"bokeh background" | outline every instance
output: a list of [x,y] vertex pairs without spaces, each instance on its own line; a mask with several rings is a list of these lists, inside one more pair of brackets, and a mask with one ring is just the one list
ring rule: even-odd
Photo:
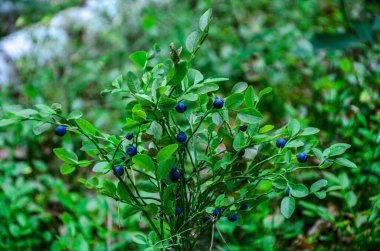
[[[135,68],[127,56],[135,50],[148,50],[157,44],[163,55],[169,54],[169,42],[174,42],[177,47],[184,46],[187,35],[197,27],[199,17],[207,8],[213,7],[213,16],[208,37],[192,66],[208,77],[227,77],[231,79],[220,89],[226,96],[235,82],[244,81],[258,90],[271,86],[274,91],[264,99],[259,108],[265,115],[266,123],[283,126],[289,118],[298,118],[302,124],[321,128],[320,141],[322,146],[343,141],[352,145],[345,157],[355,162],[359,168],[351,169],[335,166],[327,170],[305,172],[296,177],[301,182],[308,183],[319,178],[328,179],[330,187],[326,199],[306,198],[298,200],[296,212],[290,220],[285,220],[279,212],[279,200],[273,200],[260,206],[258,211],[248,217],[246,226],[236,226],[220,221],[219,226],[232,250],[377,250],[380,243],[380,181],[380,6],[377,0],[258,0],[252,1],[224,0],[0,0],[0,117],[13,110],[41,103],[61,103],[65,114],[77,108],[100,129],[118,135],[124,110],[123,103],[99,94],[119,75]],[[93,175],[91,168],[84,168],[67,177],[59,173],[59,163],[51,150],[62,145],[74,149],[81,149],[80,140],[74,136],[58,139],[47,133],[36,137],[33,132],[33,122],[10,126],[0,126],[0,250],[145,250],[131,240],[134,234],[147,231],[147,227],[138,215],[128,218],[128,210],[120,206],[120,228],[118,224],[118,205],[79,182],[79,178]],[[216,235],[215,251],[227,249],[220,238]],[[199,246],[209,247],[210,233],[206,233]]]

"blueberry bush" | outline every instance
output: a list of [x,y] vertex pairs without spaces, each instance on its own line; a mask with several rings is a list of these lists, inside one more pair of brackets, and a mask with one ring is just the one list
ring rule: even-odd
[[[212,12],[210,8],[200,18],[197,29],[187,36],[185,43],[186,50],[170,43],[170,57],[162,54],[158,44],[148,51],[139,50],[129,55],[135,69],[117,77],[101,94],[114,102],[120,102],[122,109],[121,123],[111,123],[109,127],[118,126],[116,134],[111,134],[97,128],[78,110],[67,111],[59,104],[48,105],[38,104],[32,108],[22,109],[17,106],[4,112],[4,117],[0,121],[2,127],[16,125],[23,121],[32,121],[34,133],[38,135],[48,132],[65,141],[80,140],[80,150],[63,146],[52,149],[54,153],[64,164],[60,167],[61,174],[70,176],[83,170],[92,174],[78,179],[83,185],[115,200],[118,214],[126,218],[139,214],[150,231],[133,235],[133,241],[148,250],[186,250],[199,249],[207,234],[211,230],[209,249],[213,249],[215,234],[219,235],[225,246],[229,249],[229,239],[223,237],[223,229],[219,229],[217,223],[244,226],[248,223],[249,216],[258,213],[260,206],[279,197],[278,208],[285,218],[290,218],[296,210],[296,200],[304,207],[311,209],[326,197],[326,193],[334,190],[326,179],[316,179],[308,185],[299,182],[298,177],[313,170],[328,170],[332,165],[354,169],[357,165],[342,156],[351,145],[344,143],[336,143],[322,149],[316,136],[320,130],[314,127],[302,127],[299,121],[293,118],[276,129],[259,110],[259,106],[272,90],[271,86],[260,90],[244,82],[235,83],[230,92],[218,92],[222,83],[230,81],[224,77],[205,76],[194,67],[197,54],[208,35]],[[304,201],[309,194],[319,200],[314,204]],[[70,216],[65,214],[64,221],[69,222]],[[333,175],[324,171],[327,177],[333,179]],[[350,197],[350,191],[346,190],[346,196]]]

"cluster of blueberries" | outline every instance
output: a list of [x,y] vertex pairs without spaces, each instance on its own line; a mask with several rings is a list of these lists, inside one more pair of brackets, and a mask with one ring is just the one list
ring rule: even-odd
[[[180,177],[180,173],[175,165],[173,165],[169,175],[170,180],[174,182],[178,181]],[[187,106],[184,102],[180,102],[175,106],[175,110],[179,113],[183,113],[187,110]],[[66,133],[66,127],[60,125],[55,128],[55,134],[58,136],[64,136]],[[176,138],[179,143],[183,144],[187,141],[187,136],[185,132],[179,132]],[[126,152],[131,158],[137,154],[137,148],[132,145],[126,148]],[[222,99],[216,98],[213,103],[213,107],[216,109],[220,109],[224,106],[224,102]],[[307,161],[307,154],[302,152],[296,155],[298,162],[303,163]],[[281,138],[276,141],[276,146],[279,148],[283,148],[286,144],[286,139]],[[124,166],[116,166],[115,170],[119,176],[122,176],[124,172]],[[231,222],[235,222],[238,218],[238,216],[235,212],[235,214],[228,216],[228,220]],[[219,216],[222,212],[220,208],[216,208],[213,212],[213,216],[215,217]],[[125,136],[127,140],[132,140],[135,135],[131,132]],[[180,207],[176,207],[175,214],[177,216],[181,214],[182,210]],[[248,209],[248,204],[244,203],[240,207],[241,210],[245,210]],[[243,133],[249,128],[245,125],[242,125],[240,129]],[[245,150],[243,148],[237,155],[241,157],[245,154]],[[290,192],[289,187],[285,191],[286,196],[289,196]],[[210,219],[206,216],[205,221],[207,221]],[[330,160],[325,160],[324,163],[328,162]]]

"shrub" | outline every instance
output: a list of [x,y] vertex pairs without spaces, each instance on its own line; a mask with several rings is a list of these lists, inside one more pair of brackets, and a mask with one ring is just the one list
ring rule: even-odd
[[244,224],[244,214],[254,213],[258,205],[277,194],[283,195],[280,207],[281,213],[288,219],[295,211],[295,198],[303,198],[311,193],[321,199],[326,197],[327,180],[318,180],[309,188],[303,184],[294,183],[292,173],[303,169],[324,168],[337,164],[349,167],[356,167],[354,163],[336,156],[343,154],[350,146],[346,144],[335,144],[322,151],[317,148],[318,141],[313,137],[320,129],[309,127],[303,129],[295,118],[276,131],[272,125],[263,123],[263,116],[257,108],[262,98],[273,90],[268,87],[256,93],[253,87],[239,81],[233,88],[232,94],[223,98],[214,95],[219,88],[218,83],[229,80],[225,78],[206,78],[191,65],[199,48],[207,36],[211,17],[211,9],[200,17],[198,30],[190,34],[186,41],[186,47],[189,52],[189,58],[181,58],[181,50],[171,44],[171,59],[160,60],[157,46],[148,52],[140,51],[131,54],[130,58],[141,71],[138,75],[130,71],[126,74],[125,81],[121,75],[112,84],[111,89],[104,90],[101,94],[111,94],[124,99],[126,116],[121,135],[111,135],[101,131],[84,119],[78,110],[65,116],[60,106],[55,104],[51,107],[40,104],[34,109],[11,111],[12,117],[0,120],[0,125],[4,126],[26,120],[38,121],[33,132],[41,133],[50,129],[50,123],[60,128],[59,136],[68,137],[72,132],[83,137],[81,150],[89,157],[80,160],[74,151],[64,148],[54,148],[55,155],[64,162],[60,169],[62,174],[67,175],[79,168],[84,168],[94,164],[92,171],[96,174],[88,179],[79,180],[89,188],[95,188],[102,194],[128,205],[130,209],[129,215],[141,213],[147,221],[152,231],[147,235],[138,234],[134,236],[135,242],[149,246],[148,250],[172,248],[180,250],[191,250],[207,228],[212,228],[213,234],[218,220],[227,220],[232,224]]

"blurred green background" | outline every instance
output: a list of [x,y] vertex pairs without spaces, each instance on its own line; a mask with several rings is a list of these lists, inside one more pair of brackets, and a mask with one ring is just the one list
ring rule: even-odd
[[[0,117],[21,106],[29,107],[41,103],[61,103],[66,114],[78,108],[99,128],[118,135],[124,111],[123,103],[114,101],[111,96],[100,96],[100,90],[109,87],[114,78],[135,68],[127,56],[135,50],[149,50],[156,42],[164,55],[169,53],[169,42],[174,42],[177,47],[184,46],[187,35],[196,28],[199,16],[208,8],[213,7],[213,16],[208,37],[193,65],[208,77],[227,77],[231,79],[221,89],[226,96],[235,82],[244,81],[258,90],[271,85],[273,93],[265,98],[259,108],[266,116],[266,122],[282,127],[289,118],[298,118],[303,124],[321,128],[321,145],[344,142],[352,145],[345,157],[355,162],[359,168],[355,170],[334,166],[326,171],[311,171],[302,173],[296,178],[305,183],[323,177],[329,181],[330,188],[326,199],[322,200],[306,198],[298,201],[295,215],[288,221],[280,215],[276,199],[262,205],[257,213],[248,216],[244,226],[232,226],[222,221],[219,226],[232,250],[377,250],[380,243],[380,183],[380,3],[375,0],[260,0],[253,1],[227,0],[139,0],[1,0],[0,8]],[[133,233],[146,232],[147,228],[137,215],[127,219],[128,213],[120,204],[121,227],[118,226],[118,204],[79,183],[78,178],[90,176],[91,170],[84,168],[69,176],[62,176],[59,171],[60,165],[51,150],[61,145],[75,149],[81,148],[80,140],[72,136],[60,140],[47,134],[34,136],[32,122],[10,127],[0,126],[0,250],[144,250],[132,241]],[[206,233],[199,247],[209,248],[210,233]],[[216,250],[226,250],[222,240],[216,235]]]

